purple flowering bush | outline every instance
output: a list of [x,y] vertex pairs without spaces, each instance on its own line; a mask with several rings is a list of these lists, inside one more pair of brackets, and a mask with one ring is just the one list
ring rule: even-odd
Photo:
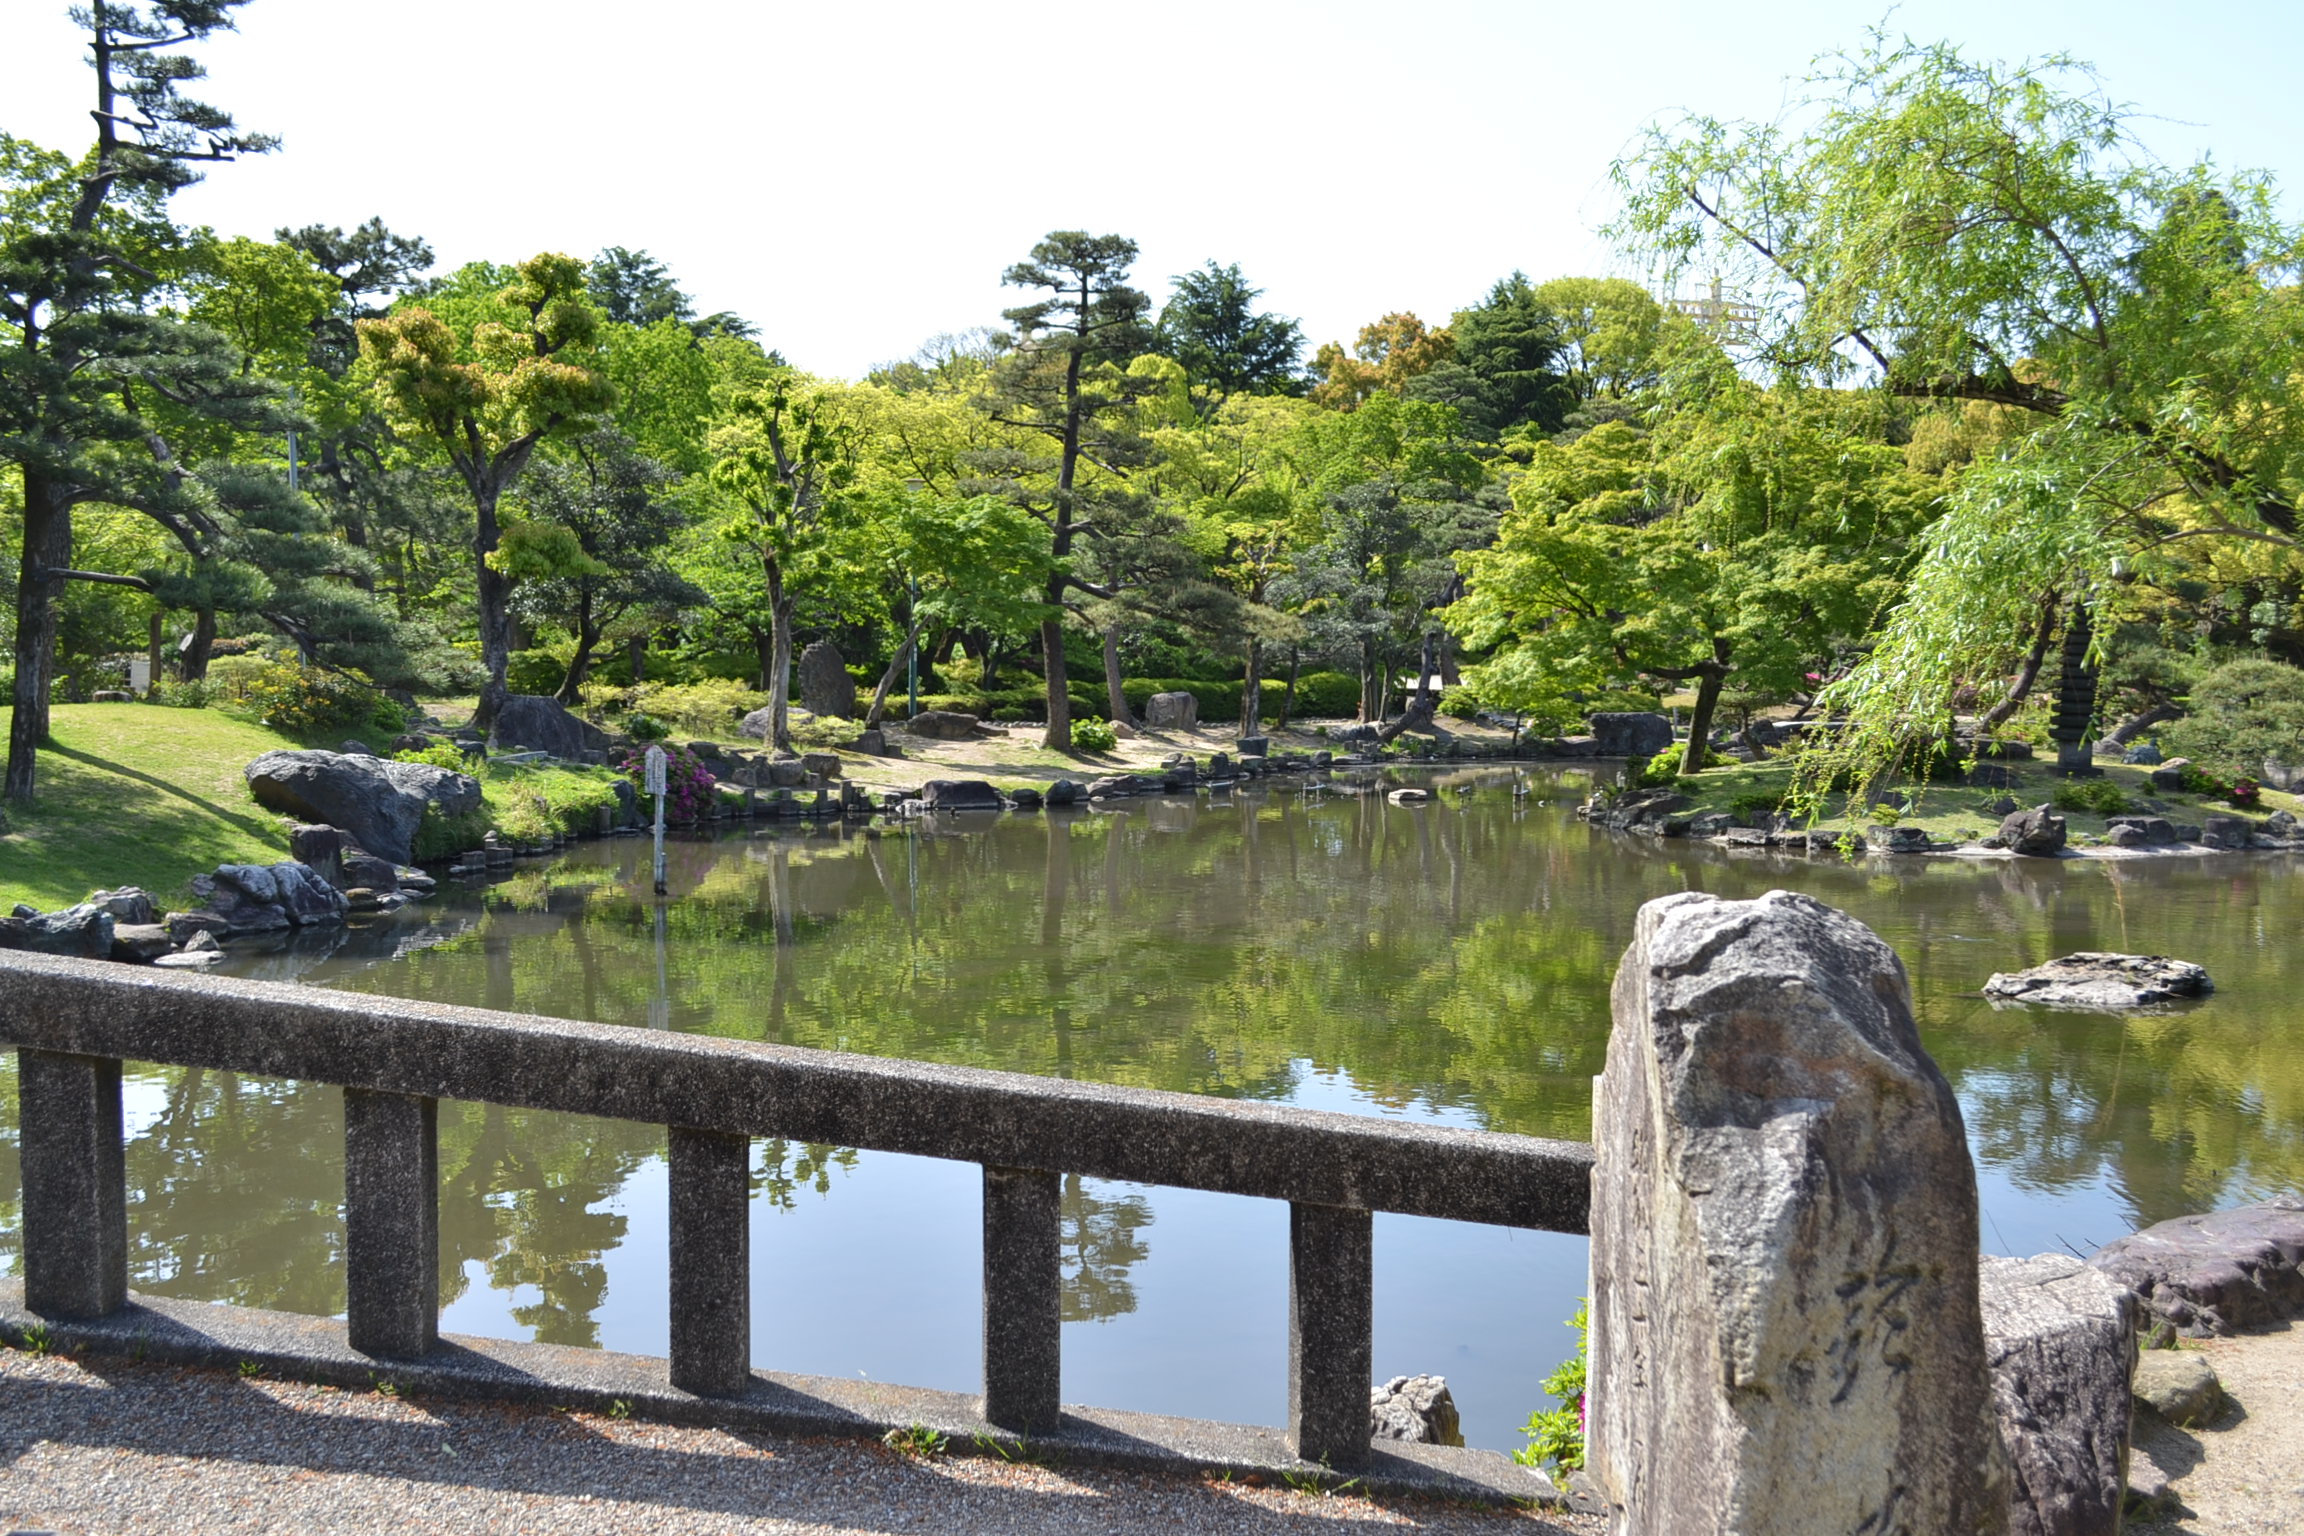
[[[702,761],[686,747],[666,746],[666,814],[669,821],[687,822],[697,820],[710,808],[717,778],[703,766]],[[646,791],[645,749],[634,749],[619,753],[614,766],[641,791],[644,815],[653,815]]]

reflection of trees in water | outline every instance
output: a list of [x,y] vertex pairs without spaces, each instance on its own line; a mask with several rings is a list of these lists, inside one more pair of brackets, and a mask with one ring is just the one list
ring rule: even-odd
[[1078,1175],[1066,1175],[1062,1182],[1060,1249],[1062,1256],[1061,1318],[1065,1321],[1102,1320],[1134,1312],[1137,1302],[1129,1270],[1148,1256],[1148,1247],[1138,1234],[1154,1221],[1150,1206],[1143,1194],[1133,1191],[1108,1195],[1091,1193]]
[[126,1145],[130,1284],[153,1294],[326,1315],[340,1312],[345,1302],[342,1266],[343,1131],[342,1094],[330,1088],[190,1069],[130,1068],[139,1084],[165,1083],[162,1111]]
[[466,1264],[478,1262],[495,1290],[535,1289],[536,1299],[512,1306],[510,1314],[541,1342],[591,1346],[598,1344],[597,1314],[606,1291],[605,1253],[624,1241],[628,1218],[605,1207],[643,1161],[663,1155],[663,1130],[624,1122],[444,1101],[440,1108],[441,1164],[441,1287],[443,1304],[457,1300],[467,1290]]
[[751,1174],[750,1188],[755,1198],[765,1199],[779,1210],[794,1210],[796,1192],[810,1188],[819,1196],[828,1195],[832,1186],[831,1173],[834,1168],[852,1172],[859,1162],[857,1150],[811,1143],[796,1147],[783,1139],[770,1139],[757,1143],[758,1162]]

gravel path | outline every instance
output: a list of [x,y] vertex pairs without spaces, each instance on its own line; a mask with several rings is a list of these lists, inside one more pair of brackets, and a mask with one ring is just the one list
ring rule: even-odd
[[976,1456],[916,1460],[870,1444],[721,1433],[529,1408],[416,1400],[193,1370],[0,1352],[0,1528],[68,1533],[344,1532],[449,1533],[695,1533],[699,1536],[870,1533],[1271,1533],[1275,1536],[1338,1536],[1389,1527],[1492,1536],[1593,1536],[1599,1521],[1157,1476],[1015,1465]]
[[2284,1325],[2275,1329],[2198,1343],[2217,1372],[2232,1405],[2213,1423],[2189,1430],[2168,1425],[2148,1410],[2138,1410],[2135,1444],[2169,1475],[2186,1513],[2169,1522],[2131,1522],[2133,1536],[2304,1536],[2304,1326]]

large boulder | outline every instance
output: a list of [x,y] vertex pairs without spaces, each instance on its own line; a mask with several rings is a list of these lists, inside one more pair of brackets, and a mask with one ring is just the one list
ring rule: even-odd
[[1588,717],[1597,746],[1597,755],[1606,757],[1651,758],[1661,753],[1673,743],[1672,725],[1664,715],[1652,712],[1600,712]]
[[1606,1070],[1595,1087],[1588,1470],[1616,1530],[1684,1536],[1841,1536],[1868,1529],[1992,1536],[2007,1530],[2009,1474],[1997,1431],[1978,1296],[1977,1190],[1957,1099],[1918,1038],[1905,971],[1890,948],[1862,924],[1804,895],[1776,891],[1748,902],[1686,892],[1647,903],[1615,980]]
[[1995,1410],[2010,1464],[2009,1528],[2012,1536],[2115,1536],[2119,1532],[2130,1434],[2129,1389],[2136,1356],[2135,1297],[2124,1287],[2066,1253],[2025,1258],[1983,1257],[1980,1270],[1980,1301]]
[[2053,857],[2065,847],[2067,836],[2066,820],[2044,804],[2027,810],[2021,809],[2010,814],[2002,821],[1996,835],[2004,845],[2021,856]]
[[2219,1376],[2203,1355],[2197,1352],[2168,1349],[2150,1351],[2140,1359],[2132,1384],[2134,1401],[2151,1409],[2170,1424],[2181,1426],[2204,1424],[2218,1417],[2226,1404]]
[[928,780],[922,787],[921,802],[927,809],[943,811],[997,811],[1003,809],[1004,803],[998,792],[988,782],[979,780],[939,780]]
[[1984,985],[1983,994],[1997,1002],[2034,1004],[2055,1008],[2106,1011],[2146,1008],[2202,997],[2213,991],[2213,983],[2203,966],[2164,957],[2100,952],[2077,952],[2024,971],[1993,974]]
[[361,848],[401,865],[413,861],[412,840],[428,804],[450,818],[467,814],[482,804],[482,786],[472,777],[430,765],[345,755],[319,750],[281,750],[262,754],[243,770],[254,798],[267,808],[299,819],[343,829]]
[[1453,1446],[1463,1446],[1459,1412],[1444,1377],[1434,1375],[1396,1376],[1371,1389],[1371,1439]]
[[764,707],[751,711],[743,716],[737,727],[738,734],[751,739],[767,741],[773,728],[774,712],[771,708]]
[[1145,721],[1147,728],[1155,730],[1188,729],[1198,723],[1198,698],[1188,691],[1170,691],[1151,695],[1146,704]]
[[501,750],[536,750],[567,761],[580,761],[585,751],[604,751],[610,743],[606,732],[570,712],[554,698],[512,694],[502,703],[490,732],[490,743]]
[[193,893],[202,898],[204,910],[218,915],[231,933],[248,933],[340,923],[349,907],[345,895],[309,866],[291,859],[268,866],[222,865],[209,875],[195,876],[189,883]]
[[924,710],[910,718],[904,727],[908,734],[926,739],[945,740],[966,740],[978,733],[979,717],[955,711]]
[[819,639],[805,648],[798,662],[798,679],[801,704],[816,716],[849,719],[859,716],[856,685],[838,649],[828,640]]
[[0,949],[97,959],[110,958],[114,947],[116,919],[112,912],[93,901],[44,915],[19,908],[19,915],[0,918]]
[[2089,1256],[2089,1264],[2136,1292],[2148,1313],[2174,1331],[2191,1336],[2227,1335],[2252,1326],[2291,1320],[2304,1312],[2304,1199],[2283,1194],[2257,1204],[2211,1214],[2174,1218],[2117,1240]]

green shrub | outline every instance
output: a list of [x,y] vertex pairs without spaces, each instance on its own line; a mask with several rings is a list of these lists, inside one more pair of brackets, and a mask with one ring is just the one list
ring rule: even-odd
[[259,654],[213,655],[207,667],[205,680],[212,691],[212,698],[235,700],[244,698],[249,684],[275,664]]
[[[1642,786],[1662,786],[1675,782],[1679,776],[1687,744],[1683,742],[1675,742],[1646,762],[1638,781]],[[1706,750],[1701,766],[1708,768],[1726,761],[1719,754]]]
[[2072,781],[2058,786],[2051,794],[2051,803],[2061,810],[2091,812],[2107,816],[2121,814],[2131,809],[2129,798],[2119,785],[2108,778]]
[[1560,1407],[1534,1412],[1522,1432],[1530,1443],[1511,1454],[1519,1464],[1539,1468],[1552,1464],[1564,1470],[1582,1469],[1586,1456],[1584,1400],[1587,1387],[1589,1347],[1589,1302],[1581,1304],[1569,1323],[1577,1331],[1577,1351],[1544,1381],[1543,1390],[1561,1403]]
[[506,678],[508,687],[515,693],[548,696],[556,693],[565,677],[571,653],[566,649],[537,648],[512,652],[508,658]]
[[475,765],[454,741],[441,739],[424,748],[405,750],[392,754],[397,761],[430,765],[458,772],[470,772]]
[[276,730],[295,737],[319,739],[355,731],[398,733],[406,721],[400,708],[368,683],[341,673],[283,663],[266,664],[243,683],[237,703],[241,711]]
[[1782,795],[1774,791],[1755,791],[1738,794],[1729,801],[1729,809],[1740,817],[1747,818],[1772,814],[1780,807]]
[[624,731],[636,741],[647,742],[663,740],[671,734],[671,725],[650,714],[636,711],[627,715],[623,722]]
[[650,714],[670,723],[676,730],[695,736],[713,737],[731,734],[743,715],[768,703],[768,695],[751,690],[744,682],[724,678],[707,678],[676,685],[641,685],[636,703]]
[[164,706],[184,708],[207,708],[216,697],[216,691],[212,683],[202,678],[188,681],[161,681],[153,692],[152,702]]
[[2205,674],[2187,696],[2187,716],[2163,728],[2160,736],[2167,750],[2192,759],[2226,781],[2261,776],[2267,759],[2290,765],[2304,764],[2304,670],[2269,661],[2247,660],[2228,663]]
[[[1360,703],[1360,686],[1357,677],[1330,671],[1305,673],[1298,677],[1291,714],[1294,718],[1315,719],[1349,718],[1357,715]],[[1266,710],[1275,717],[1287,682],[1283,674],[1277,687],[1268,682],[1265,693]]]
[[1444,690],[1437,706],[1438,713],[1449,718],[1468,721],[1474,719],[1483,707],[1476,693],[1470,688],[1460,686]]
[[1096,752],[1112,751],[1117,745],[1118,736],[1110,724],[1097,720],[1079,719],[1072,722],[1071,733],[1072,746],[1077,750]]
[[616,775],[607,770],[538,765],[517,765],[491,769],[482,780],[487,809],[499,833],[520,843],[541,843],[557,835],[579,833],[593,829],[599,809],[614,809],[621,801],[614,787]]
[[412,840],[413,857],[420,862],[442,859],[481,846],[487,832],[496,827],[492,809],[485,803],[463,816],[450,818],[442,814],[436,805],[428,804]]

